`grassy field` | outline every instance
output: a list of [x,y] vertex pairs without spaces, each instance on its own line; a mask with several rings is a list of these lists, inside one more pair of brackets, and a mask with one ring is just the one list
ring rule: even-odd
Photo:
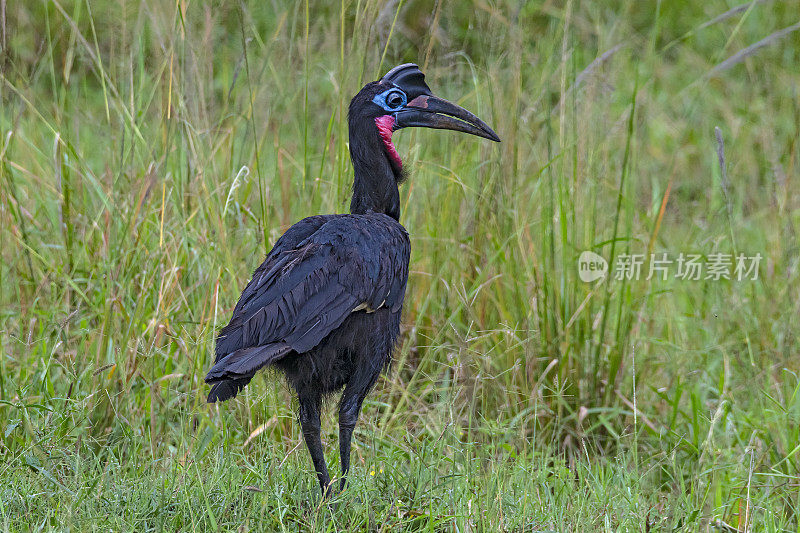
[[[335,531],[800,531],[800,74],[800,8],[795,0],[679,2],[665,1],[448,1],[239,2],[38,0],[2,3],[0,22],[0,519],[2,530]],[[367,403],[354,442],[351,486],[328,502],[321,501],[287,386],[268,374],[258,378],[235,401],[209,407],[203,378],[212,361],[215,330],[225,323],[246,280],[282,231],[305,215],[347,211],[351,178],[346,119],[348,101],[364,83],[407,60],[420,63],[434,92],[473,111],[497,130],[503,144],[433,130],[406,130],[394,138],[412,176],[400,192],[413,250],[400,351]],[[577,259],[585,250],[601,255],[610,265],[605,281],[582,282]],[[332,473],[338,472],[334,410],[329,408],[322,427]],[[678,276],[679,254],[697,254],[705,269],[697,281]],[[755,280],[734,276],[737,254],[762,257]],[[731,254],[731,279],[705,279],[718,254]],[[616,279],[621,258],[644,256],[639,277]],[[664,278],[649,254],[672,261]]]

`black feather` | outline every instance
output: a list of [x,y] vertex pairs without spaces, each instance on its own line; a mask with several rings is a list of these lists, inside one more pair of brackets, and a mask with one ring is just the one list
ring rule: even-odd
[[[312,217],[292,226],[276,245],[245,288],[229,322],[220,332],[216,347],[216,363],[205,378],[207,382],[235,381],[237,388],[225,389],[226,395],[216,386],[214,397],[221,400],[233,397],[250,379],[258,369],[294,354],[304,354],[315,349],[362,304],[366,304],[371,311],[387,305],[398,323],[408,271],[409,243],[405,229],[393,219],[383,214],[368,213],[361,215],[333,215]],[[393,337],[383,344],[393,345]]]
[[240,391],[248,384],[252,377],[247,377],[243,378],[222,381],[214,383],[209,393],[207,401],[209,403],[214,403],[218,401],[225,401],[229,399],[235,398],[239,391]]
[[263,346],[250,347],[237,350],[215,365],[206,376],[206,382],[214,382],[226,379],[239,379],[246,376],[252,377],[257,370],[277,360],[290,352],[291,348],[284,343],[276,343]]

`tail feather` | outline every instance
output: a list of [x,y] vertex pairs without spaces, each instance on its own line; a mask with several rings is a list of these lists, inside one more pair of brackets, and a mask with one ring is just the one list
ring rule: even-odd
[[291,347],[283,343],[276,343],[267,345],[241,349],[229,354],[218,361],[206,376],[205,381],[213,385],[208,397],[208,402],[224,401],[234,397],[248,384],[257,370],[281,358],[291,351]]
[[214,403],[218,401],[225,401],[229,399],[235,398],[238,393],[248,384],[252,377],[252,376],[242,378],[219,381],[213,384],[207,399],[207,403]]

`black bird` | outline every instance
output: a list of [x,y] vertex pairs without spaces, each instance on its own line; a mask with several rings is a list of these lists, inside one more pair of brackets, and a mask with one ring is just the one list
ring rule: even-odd
[[302,431],[324,496],[331,486],[320,437],[320,412],[323,398],[344,388],[339,405],[339,438],[342,475],[340,486],[343,490],[349,466],[351,439],[364,399],[383,370],[388,367],[398,339],[401,314],[408,274],[410,244],[407,231],[398,221],[400,213],[399,185],[404,177],[402,162],[390,138],[395,130],[413,126],[455,130],[497,141],[501,140],[491,128],[467,110],[433,95],[416,64],[403,64],[392,69],[382,79],[367,84],[351,101],[348,118],[351,157],[355,173],[350,214],[318,215],[302,219],[280,237],[242,293],[229,323],[220,331],[216,344],[216,360],[205,381],[213,384],[207,402],[223,401],[235,397],[261,367],[269,365],[281,370],[298,397]]

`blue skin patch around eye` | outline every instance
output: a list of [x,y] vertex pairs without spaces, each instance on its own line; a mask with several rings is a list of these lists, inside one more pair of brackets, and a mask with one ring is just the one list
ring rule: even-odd
[[[396,88],[391,88],[377,95],[373,98],[372,102],[379,106],[388,112],[395,112],[405,106],[407,102],[407,98],[405,94],[400,90]],[[392,107],[387,104],[386,100],[389,95],[395,93],[402,97],[402,103],[396,107]]]

